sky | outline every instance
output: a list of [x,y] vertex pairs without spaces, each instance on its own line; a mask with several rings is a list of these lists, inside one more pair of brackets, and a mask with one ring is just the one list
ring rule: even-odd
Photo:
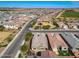
[[0,1],[0,7],[10,7],[23,8],[79,8],[79,2],[77,1]]

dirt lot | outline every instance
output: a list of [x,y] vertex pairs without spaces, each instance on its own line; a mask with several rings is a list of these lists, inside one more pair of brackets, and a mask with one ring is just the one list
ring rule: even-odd
[[[5,49],[6,46],[3,46],[6,45],[7,41],[6,38],[9,37],[11,35],[11,36],[14,36],[16,34],[16,30],[5,30],[5,31],[0,31],[0,43],[3,47],[0,46],[0,53]],[[12,34],[12,35],[11,34]],[[4,42],[4,43],[3,43]]]
[[[0,30],[0,43],[4,41],[12,32],[1,32]],[[0,54],[4,49],[6,47],[0,47]]]
[[5,39],[13,32],[0,32],[0,44],[3,40],[4,42],[4,38]]

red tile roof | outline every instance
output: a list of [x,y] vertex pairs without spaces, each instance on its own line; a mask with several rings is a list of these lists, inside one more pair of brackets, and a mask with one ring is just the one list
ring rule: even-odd
[[54,35],[56,36],[58,42],[59,41],[63,47],[68,47],[68,46],[63,39],[59,34]]
[[60,35],[56,33],[57,34],[53,34],[53,37],[51,33],[47,33],[48,38],[51,46],[52,48],[52,49],[58,46],[59,45],[64,46],[62,47],[67,47],[68,48],[67,44],[66,44]]

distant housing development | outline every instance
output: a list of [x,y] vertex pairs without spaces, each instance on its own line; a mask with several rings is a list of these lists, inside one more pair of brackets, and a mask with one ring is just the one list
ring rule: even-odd
[[10,29],[8,28],[13,29],[17,29],[23,25],[23,24],[29,20],[34,17],[37,17],[35,15],[31,15],[31,16],[23,14],[18,14],[17,16],[15,15],[11,17],[8,19],[1,21],[1,26],[2,24],[5,28]]

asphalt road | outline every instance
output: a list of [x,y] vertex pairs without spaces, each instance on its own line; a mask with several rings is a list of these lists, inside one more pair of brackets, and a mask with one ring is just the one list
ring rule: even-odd
[[16,38],[14,38],[12,44],[10,41],[9,46],[8,45],[5,49],[5,52],[4,50],[0,56],[2,58],[11,58],[15,57],[15,56],[20,48],[22,42],[24,38],[24,36],[28,31],[28,27],[29,29],[30,23],[33,21],[29,21],[29,23],[23,26],[25,27],[21,29],[20,32],[21,33],[18,33]]
[[62,29],[58,29],[46,30],[33,30],[29,29],[29,31],[33,32],[44,33],[50,32],[57,33],[61,33],[65,32],[72,33],[79,33],[79,30],[68,30]]

